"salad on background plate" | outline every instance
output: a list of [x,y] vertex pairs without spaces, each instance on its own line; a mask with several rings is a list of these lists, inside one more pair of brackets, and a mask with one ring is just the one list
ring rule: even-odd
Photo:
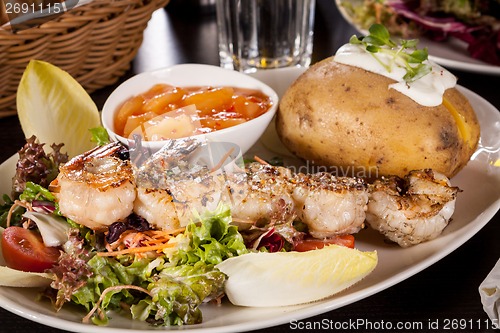
[[429,51],[429,58],[446,67],[467,71],[498,75],[500,71],[500,4],[497,0],[465,1],[459,1],[447,0],[443,1],[425,0],[419,1],[397,0],[335,0],[339,10],[346,20],[362,33],[366,32],[369,26],[374,23],[384,24],[393,35],[403,38],[419,38],[421,45],[427,47]]

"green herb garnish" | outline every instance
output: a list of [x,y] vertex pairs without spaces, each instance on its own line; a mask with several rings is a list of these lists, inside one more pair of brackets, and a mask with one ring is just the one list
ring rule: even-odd
[[103,127],[96,127],[89,129],[89,130],[91,134],[91,141],[96,143],[98,146],[102,146],[107,144],[110,143],[109,135],[108,134],[107,130]]
[[[423,62],[428,59],[428,53],[427,48],[421,49],[415,49],[418,43],[418,39],[400,40],[399,44],[392,40],[388,31],[382,24],[372,24],[369,29],[369,35],[361,37],[352,36],[349,42],[356,45],[363,45],[389,73],[395,65],[405,67],[406,73],[403,77],[403,81],[410,82],[415,81],[431,72],[431,66]],[[391,61],[386,63],[377,56],[377,53],[385,54],[390,56]]]

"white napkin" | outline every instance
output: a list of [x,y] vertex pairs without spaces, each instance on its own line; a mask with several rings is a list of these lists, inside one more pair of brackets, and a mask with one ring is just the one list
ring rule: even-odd
[[479,291],[484,310],[488,315],[492,322],[497,323],[499,322],[500,304],[500,258],[494,267],[484,280],[479,287]]

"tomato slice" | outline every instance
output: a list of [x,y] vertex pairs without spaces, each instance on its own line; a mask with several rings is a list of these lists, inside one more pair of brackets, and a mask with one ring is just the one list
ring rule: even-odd
[[52,267],[58,260],[60,253],[58,248],[45,246],[41,237],[38,233],[16,226],[11,226],[4,230],[1,241],[2,253],[8,267],[18,270],[29,272],[43,272],[47,269]]
[[344,235],[338,236],[332,238],[322,239],[316,239],[312,238],[310,239],[306,239],[299,243],[295,246],[294,250],[299,252],[303,252],[322,248],[326,245],[333,244],[340,245],[351,248],[355,248],[354,247],[355,240],[353,235]]

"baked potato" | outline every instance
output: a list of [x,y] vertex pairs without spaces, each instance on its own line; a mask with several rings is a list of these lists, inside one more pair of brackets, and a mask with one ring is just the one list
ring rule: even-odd
[[480,134],[480,127],[474,111],[465,96],[455,88],[447,89],[444,94],[443,103],[435,107],[422,106],[403,94],[388,87],[395,80],[355,67],[338,63],[331,57],[317,63],[304,72],[286,91],[280,103],[276,121],[277,133],[284,145],[294,154],[312,164],[326,167],[340,175],[359,176],[374,178],[386,175],[397,175],[402,177],[412,170],[431,168],[449,177],[456,175],[466,164],[477,147]]

